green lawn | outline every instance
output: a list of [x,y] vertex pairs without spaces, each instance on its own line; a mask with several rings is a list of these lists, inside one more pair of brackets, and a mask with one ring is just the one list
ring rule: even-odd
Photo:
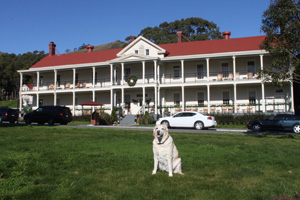
[[183,176],[176,174],[170,179],[165,171],[152,176],[153,162],[152,143],[153,137],[151,131],[118,130],[95,128],[84,129],[63,127],[33,126],[6,127],[1,126],[0,131],[0,199],[81,199],[181,199],[215,199],[220,200],[224,199],[233,200],[274,199],[279,196],[295,197],[300,191],[300,137],[271,136],[259,137],[252,135],[208,134],[194,133],[171,133],[183,162]]
[[6,101],[0,101],[0,107],[5,107],[14,108],[18,108],[18,100],[8,100]]

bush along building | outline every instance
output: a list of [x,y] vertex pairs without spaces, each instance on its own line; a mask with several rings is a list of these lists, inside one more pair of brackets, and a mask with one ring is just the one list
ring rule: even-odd
[[[203,113],[239,113],[294,112],[293,87],[292,82],[287,82],[281,87],[277,87],[258,77],[258,72],[266,66],[271,65],[271,54],[259,48],[266,36],[238,38],[230,38],[230,32],[223,32],[225,39],[187,42],[182,41],[182,31],[177,32],[178,42],[174,43],[157,45],[142,36],[136,37],[131,37],[130,43],[124,48],[97,51],[93,51],[93,46],[87,45],[87,52],[55,55],[56,46],[52,41],[49,45],[49,55],[27,70],[19,70],[20,76],[20,109],[24,105],[29,105],[34,108],[44,105],[64,105],[69,107],[74,115],[82,115],[82,108],[79,104],[90,100],[103,104],[101,108],[109,112],[114,108],[122,109],[124,114],[142,114],[146,112],[161,115],[183,111],[197,111]],[[23,84],[23,75],[29,75],[33,77],[33,85]],[[31,104],[24,102],[28,96],[32,96]]]

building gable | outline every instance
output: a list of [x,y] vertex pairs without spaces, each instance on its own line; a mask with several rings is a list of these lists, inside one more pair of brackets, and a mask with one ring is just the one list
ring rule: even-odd
[[133,41],[130,44],[117,54],[117,57],[119,57],[119,59],[136,59],[155,58],[164,58],[165,54],[166,54],[166,50],[157,45],[143,37],[144,36],[140,36]]

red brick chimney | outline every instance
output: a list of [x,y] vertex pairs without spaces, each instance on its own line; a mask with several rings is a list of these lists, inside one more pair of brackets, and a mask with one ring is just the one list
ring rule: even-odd
[[182,42],[182,31],[177,31],[177,42],[180,43]]
[[130,36],[130,43],[134,41],[136,38],[135,36]]
[[92,52],[94,48],[95,47],[91,45],[87,45],[86,47],[88,51],[88,53]]
[[226,31],[224,32],[223,33],[224,39],[226,40],[230,39],[231,32],[230,31]]
[[55,55],[55,51],[56,45],[55,46],[54,42],[50,42],[49,45],[49,56],[51,56]]

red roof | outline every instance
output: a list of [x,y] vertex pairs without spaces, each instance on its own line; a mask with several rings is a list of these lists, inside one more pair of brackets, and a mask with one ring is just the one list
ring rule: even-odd
[[203,54],[220,53],[231,52],[246,51],[257,50],[261,50],[260,45],[264,40],[266,36],[255,36],[257,37],[238,38],[234,38],[226,40],[222,39],[216,40],[212,40],[198,41],[178,43],[165,44],[159,45],[161,47],[166,50],[170,53],[167,57],[176,56],[188,55]]
[[[226,40],[223,39],[215,40],[198,41],[177,43],[164,44],[158,45],[165,50],[170,53],[166,57],[203,54],[219,53],[234,52],[242,51],[261,50],[260,45],[264,40],[266,36],[255,36],[257,37],[234,38]],[[111,50],[95,51],[91,52],[63,54],[60,55],[48,56],[43,59],[35,64],[30,68],[35,68],[51,66],[70,65],[75,64],[79,64],[99,62],[105,62],[117,58],[116,54],[120,52],[123,49],[109,49]]]
[[63,54],[51,56],[47,56],[40,61],[35,64],[30,68],[35,68],[51,66],[69,65],[76,64],[90,63],[99,62],[103,62],[111,60],[117,58],[116,54],[122,50],[123,49],[109,49],[111,50],[95,51],[89,53],[85,52],[81,53],[77,53]]

